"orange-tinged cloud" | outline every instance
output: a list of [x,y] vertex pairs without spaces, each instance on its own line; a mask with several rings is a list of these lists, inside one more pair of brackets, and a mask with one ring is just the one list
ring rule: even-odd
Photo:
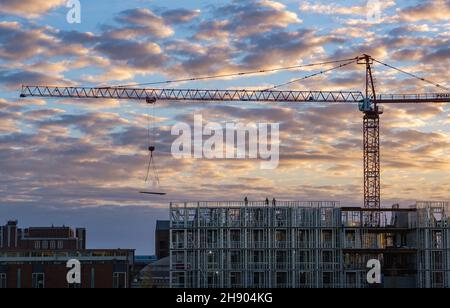
[[440,21],[448,21],[450,14],[450,2],[447,0],[429,0],[418,5],[414,6],[401,10],[399,8],[398,12],[400,19],[408,22],[425,21],[429,21],[433,22]]
[[0,13],[11,14],[19,16],[25,18],[34,18],[39,16],[53,9],[66,4],[68,2],[65,0],[47,0],[43,1],[29,0],[2,0],[0,7]]

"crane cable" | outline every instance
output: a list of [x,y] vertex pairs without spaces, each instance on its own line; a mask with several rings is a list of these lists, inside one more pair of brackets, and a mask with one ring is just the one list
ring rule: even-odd
[[[148,135],[149,155],[149,159],[148,163],[146,176],[145,181],[147,183],[149,179],[150,173],[150,169],[154,170],[153,171],[153,183],[157,185],[158,187],[160,184],[159,175],[154,161],[153,154],[155,148],[152,144],[152,136],[155,136],[155,129],[154,120],[155,116],[154,105],[152,107],[152,115],[150,115],[150,105],[148,102],[148,110],[147,114],[148,122]],[[152,119],[150,119],[150,116],[152,116]]]
[[414,78],[430,84],[441,89],[448,91],[450,90],[450,88],[446,87],[429,80],[414,74],[410,73],[398,68],[388,64],[372,58],[373,60],[374,61],[380,64],[395,70],[410,76]]
[[263,90],[264,91],[268,91],[272,90],[291,84],[311,78],[328,72],[331,71],[347,66],[355,62],[353,58],[352,61],[342,64],[341,64],[338,66],[333,67],[329,69],[320,71],[310,75],[305,76],[301,78],[295,79],[285,83],[277,85],[274,86]]
[[271,69],[259,70],[242,72],[226,74],[218,75],[206,76],[187,78],[182,79],[161,81],[155,82],[141,83],[137,83],[133,84],[112,86],[111,88],[120,88],[142,86],[155,85],[175,83],[184,82],[205,80],[232,77],[242,76],[254,74],[266,73],[303,68],[317,66],[350,61],[354,61],[358,59],[356,56],[355,58],[339,60],[329,61],[300,65],[291,66],[275,68]]
[[[147,107],[147,129],[148,135],[147,134],[148,141],[148,145],[150,150],[151,142],[151,129],[150,114],[149,110],[150,108],[150,104],[148,104]],[[147,169],[146,177],[145,178],[145,182],[148,182],[151,166],[152,155],[151,151],[149,151],[150,153]]]

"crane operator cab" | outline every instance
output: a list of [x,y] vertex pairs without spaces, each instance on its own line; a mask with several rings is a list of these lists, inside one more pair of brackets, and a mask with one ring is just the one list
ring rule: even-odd
[[383,106],[379,106],[374,103],[372,99],[368,98],[362,99],[364,100],[359,101],[359,110],[364,113],[372,113],[379,114],[377,115],[383,114],[384,110]]

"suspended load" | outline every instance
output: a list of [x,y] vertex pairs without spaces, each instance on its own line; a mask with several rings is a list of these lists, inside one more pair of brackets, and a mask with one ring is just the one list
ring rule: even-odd
[[[148,114],[148,139],[149,145],[148,149],[149,153],[149,156],[145,181],[146,184],[151,181],[152,185],[152,191],[140,191],[141,194],[156,195],[166,195],[166,193],[160,191],[160,181],[157,167],[156,166],[154,158],[154,154],[156,147],[152,144],[152,140],[155,134],[154,115],[154,107],[152,110],[152,118],[150,121],[150,114]],[[147,99],[147,103],[150,105],[155,103],[155,99]]]

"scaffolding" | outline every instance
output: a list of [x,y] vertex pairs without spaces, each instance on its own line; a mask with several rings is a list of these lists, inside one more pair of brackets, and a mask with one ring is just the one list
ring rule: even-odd
[[[189,288],[352,288],[378,287],[367,283],[367,262],[372,259],[380,260],[383,270],[383,287],[449,287],[449,254],[448,203],[420,203],[410,208],[391,208],[373,209],[340,207],[338,202],[265,201],[261,202],[202,202],[170,203],[171,245],[170,250],[171,286]],[[375,214],[378,219],[376,225],[369,223]]]

